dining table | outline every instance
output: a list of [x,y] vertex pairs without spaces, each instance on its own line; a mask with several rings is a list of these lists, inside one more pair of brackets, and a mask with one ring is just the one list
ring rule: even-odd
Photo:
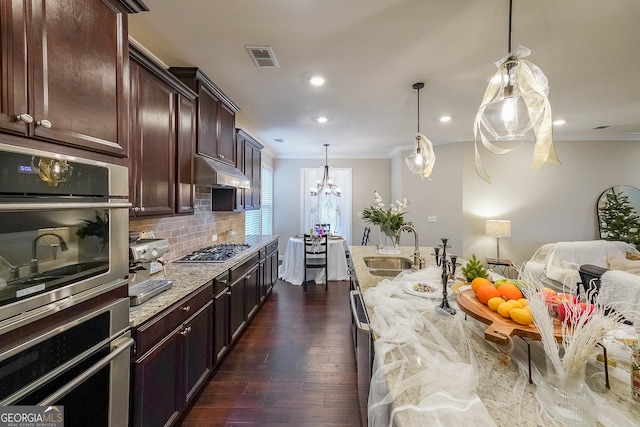
[[[283,261],[279,268],[279,278],[295,285],[302,285],[305,276],[304,267],[304,239],[302,235],[297,235],[289,238],[287,244]],[[327,270],[328,276],[328,280],[334,280],[338,281],[349,280],[346,252],[348,249],[345,238],[340,236],[328,236],[328,265]],[[326,282],[325,269],[308,269],[307,279],[312,278],[316,284],[322,284]]]

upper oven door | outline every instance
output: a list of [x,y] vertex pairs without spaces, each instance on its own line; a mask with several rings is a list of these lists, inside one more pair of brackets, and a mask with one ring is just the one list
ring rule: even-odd
[[127,169],[121,166],[65,157],[50,153],[0,145],[0,322],[8,318],[87,290],[113,282],[126,280],[128,273],[128,210],[130,206],[126,198],[128,193]]

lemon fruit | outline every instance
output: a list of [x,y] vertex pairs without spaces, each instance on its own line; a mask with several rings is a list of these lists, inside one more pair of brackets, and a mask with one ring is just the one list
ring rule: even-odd
[[500,304],[505,303],[505,301],[503,298],[499,297],[493,297],[488,300],[487,304],[489,308],[493,311],[497,311]]
[[533,323],[533,317],[531,313],[524,309],[520,308],[512,308],[509,312],[511,319],[517,323],[523,325],[528,325]]

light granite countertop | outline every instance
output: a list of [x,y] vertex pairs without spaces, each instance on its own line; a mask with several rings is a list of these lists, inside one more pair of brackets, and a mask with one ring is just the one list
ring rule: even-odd
[[[483,332],[487,326],[467,316],[460,310],[453,316],[438,315],[433,309],[426,309],[421,314],[439,329],[440,333],[461,355],[470,344],[478,366],[477,372],[478,378],[476,390],[491,419],[485,424],[479,422],[473,425],[491,425],[491,421],[499,426],[556,426],[541,409],[535,395],[536,388],[535,383],[540,374],[534,366],[539,365],[544,366],[544,353],[540,342],[532,341],[530,346],[534,368],[533,384],[528,383],[527,372],[527,344],[519,338],[512,339],[515,349],[507,353],[501,348],[485,340]],[[604,388],[603,364],[596,366],[595,361],[588,366],[587,383],[594,392],[601,415],[598,426],[614,425],[610,422],[618,416],[635,421],[629,424],[616,425],[635,425],[640,419],[640,402],[636,402],[631,398],[628,365],[610,369],[610,390]],[[350,252],[356,275],[363,294],[380,283],[383,278],[370,273],[362,259],[367,256],[400,256],[412,259],[414,247],[400,247],[399,255],[380,255],[374,246],[350,246]],[[409,405],[418,405],[421,397],[415,388],[409,388],[394,395],[389,411]],[[421,411],[408,410],[396,412],[393,425],[400,426],[424,425],[420,423]],[[428,367],[416,356],[417,362],[408,362],[405,377],[417,374]],[[394,360],[404,358],[411,360],[410,349],[389,351],[386,358]],[[435,265],[432,247],[420,247],[420,253],[426,258],[427,266]],[[393,387],[397,380],[394,370],[386,374],[387,386]],[[376,315],[374,308],[369,305],[365,295],[365,304],[370,320]],[[433,342],[434,338],[428,330],[420,332],[421,338]],[[461,340],[455,335],[462,329],[467,339]],[[400,294],[393,295],[401,298],[419,298]],[[374,339],[379,339],[374,330]]]
[[[181,263],[171,262],[165,265],[166,277],[174,282],[172,287],[142,304],[131,308],[129,316],[130,326],[136,327],[169,307],[181,299],[195,291],[232,267],[242,262],[278,238],[274,236],[249,236],[244,243],[249,243],[251,247],[229,261],[221,263]],[[153,278],[164,278],[163,273],[156,273]]]

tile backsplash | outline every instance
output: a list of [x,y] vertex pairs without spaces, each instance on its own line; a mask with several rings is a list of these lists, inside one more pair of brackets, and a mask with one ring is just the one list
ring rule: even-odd
[[[219,243],[230,242],[244,242],[245,236],[245,212],[211,212],[211,189],[204,187],[196,187],[196,192],[194,198],[195,214],[161,218],[137,219],[129,219],[129,232],[153,231],[156,238],[166,238],[169,242],[171,250],[163,258],[170,261],[181,257],[197,249]],[[212,235],[217,235],[217,240],[212,242]]]

